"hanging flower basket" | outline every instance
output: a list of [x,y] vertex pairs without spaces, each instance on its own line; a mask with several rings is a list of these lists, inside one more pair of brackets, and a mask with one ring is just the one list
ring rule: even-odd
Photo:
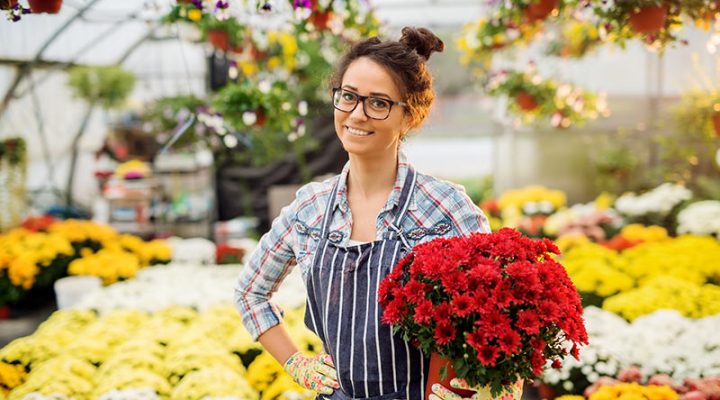
[[[450,381],[457,376],[456,372],[452,365],[451,361],[442,357],[440,354],[432,352],[430,356],[427,385],[425,391],[426,395],[425,400],[433,393],[431,388],[433,384],[438,383],[442,385],[446,388],[457,394],[463,398],[470,398],[477,392],[467,390],[452,388],[450,385]],[[441,367],[446,366],[446,375],[445,379],[442,379]]]
[[716,136],[719,137],[720,137],[720,112],[717,112],[713,115],[712,119],[715,132]]
[[525,111],[531,111],[537,108],[538,106],[537,100],[533,96],[527,92],[523,91],[518,94],[515,100],[519,108]]
[[62,0],[27,0],[33,13],[42,13],[57,14],[60,10],[62,6]]
[[537,1],[530,3],[524,11],[524,15],[529,22],[534,22],[543,20],[552,13],[552,11],[558,7],[559,0],[537,0]]
[[230,36],[228,32],[223,30],[215,29],[210,29],[207,33],[208,41],[213,47],[219,50],[226,51],[230,50]]
[[642,34],[654,34],[659,32],[664,26],[667,15],[668,9],[666,5],[661,5],[659,6],[653,6],[643,7],[629,15],[629,23],[633,31]]

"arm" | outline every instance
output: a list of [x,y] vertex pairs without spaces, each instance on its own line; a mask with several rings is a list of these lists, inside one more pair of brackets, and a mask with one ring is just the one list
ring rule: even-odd
[[331,394],[333,390],[339,387],[334,367],[330,358],[326,353],[315,356],[304,356],[290,337],[282,321],[282,310],[270,301],[272,295],[290,271],[295,259],[293,250],[292,231],[297,213],[297,199],[292,204],[284,208],[279,216],[273,223],[270,231],[261,238],[257,248],[250,256],[247,264],[242,270],[235,288],[235,303],[242,316],[243,323],[254,340],[258,340],[265,349],[278,361],[297,383],[306,388],[325,394]]

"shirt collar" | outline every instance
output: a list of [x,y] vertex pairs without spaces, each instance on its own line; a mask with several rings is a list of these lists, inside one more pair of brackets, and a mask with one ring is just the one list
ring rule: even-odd
[[[391,210],[398,205],[403,185],[407,176],[410,165],[404,152],[401,147],[398,153],[398,170],[394,186],[388,198],[386,205],[381,209],[381,213],[387,211]],[[349,209],[349,204],[347,198],[347,181],[350,165],[350,160],[344,166],[340,174],[338,184],[338,188],[335,201],[335,207],[339,208],[343,213],[347,213]],[[417,205],[414,196],[411,195],[408,210],[417,210]]]

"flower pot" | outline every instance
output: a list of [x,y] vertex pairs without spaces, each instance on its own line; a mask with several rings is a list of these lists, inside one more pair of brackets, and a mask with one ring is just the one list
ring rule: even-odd
[[530,22],[534,22],[544,20],[553,10],[557,8],[559,0],[536,0],[528,5],[524,12],[525,18]]
[[228,51],[230,47],[230,37],[228,32],[223,30],[213,29],[209,30],[207,35],[209,43],[216,49],[224,51]]
[[309,20],[315,27],[318,31],[323,31],[327,30],[329,26],[329,22],[332,17],[332,11],[313,11],[309,18]]
[[517,95],[516,99],[515,99],[518,106],[521,109],[525,111],[531,111],[537,108],[538,104],[535,98],[527,92],[523,91]]
[[556,398],[557,394],[556,390],[552,388],[543,382],[540,382],[538,389],[538,397],[542,400],[552,400]]
[[11,9],[15,7],[17,4],[18,0],[0,0],[0,9],[5,10]]
[[714,114],[712,118],[714,128],[716,136],[719,137],[720,137],[720,112],[718,112]]
[[265,125],[266,121],[266,116],[263,110],[260,109],[256,111],[256,115],[257,121],[256,119],[256,124],[258,127],[262,127]]
[[33,13],[45,13],[54,14],[58,13],[61,8],[62,4],[62,0],[27,0]]
[[[464,398],[469,398],[476,392],[472,391],[451,388],[450,383],[451,379],[456,378],[456,372],[452,366],[451,361],[441,356],[437,353],[431,353],[426,390],[425,400],[428,400],[429,395],[433,393],[431,388],[433,384],[438,383],[444,386]],[[441,368],[446,365],[447,371],[445,379],[442,379]]]
[[629,15],[629,23],[633,31],[642,34],[652,34],[657,33],[664,27],[668,9],[666,5],[662,5],[658,6],[653,6],[643,7]]

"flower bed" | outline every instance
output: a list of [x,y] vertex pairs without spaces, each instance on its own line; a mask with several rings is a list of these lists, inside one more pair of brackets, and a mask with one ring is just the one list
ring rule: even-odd
[[624,372],[637,367],[636,377],[632,379],[638,382],[661,382],[657,378],[651,381],[651,377],[658,375],[668,375],[663,384],[679,386],[684,382],[702,377],[720,376],[720,337],[716,334],[720,321],[720,315],[697,319],[685,318],[675,311],[663,310],[641,317],[630,323],[610,312],[593,307],[587,307],[584,316],[590,338],[589,345],[580,352],[579,360],[569,359],[558,369],[547,369],[542,380],[549,385],[559,394],[582,394],[590,385],[609,378],[618,378],[629,379]]
[[[286,376],[280,365],[259,347],[244,329],[239,315],[231,304],[210,306],[203,313],[181,306],[171,306],[150,314],[141,311],[115,310],[100,316],[90,310],[57,311],[30,336],[15,340],[0,351],[0,393],[12,400],[41,396],[62,395],[73,399],[126,398],[139,393],[148,398],[194,399],[220,397],[227,399],[272,398],[278,395],[300,399],[314,399],[314,393],[301,388]],[[290,334],[305,352],[318,352],[321,348],[320,341],[303,326],[303,309],[286,312],[285,316]]]
[[53,223],[46,227],[45,231],[35,232],[22,228],[14,229],[0,236],[0,306],[7,304],[15,304],[22,301],[38,291],[48,290],[56,280],[68,274],[75,275],[93,275],[101,277],[106,284],[133,277],[139,269],[155,264],[169,262],[171,254],[170,247],[161,241],[144,242],[140,238],[130,235],[121,235],[108,226],[88,221],[68,220]]

